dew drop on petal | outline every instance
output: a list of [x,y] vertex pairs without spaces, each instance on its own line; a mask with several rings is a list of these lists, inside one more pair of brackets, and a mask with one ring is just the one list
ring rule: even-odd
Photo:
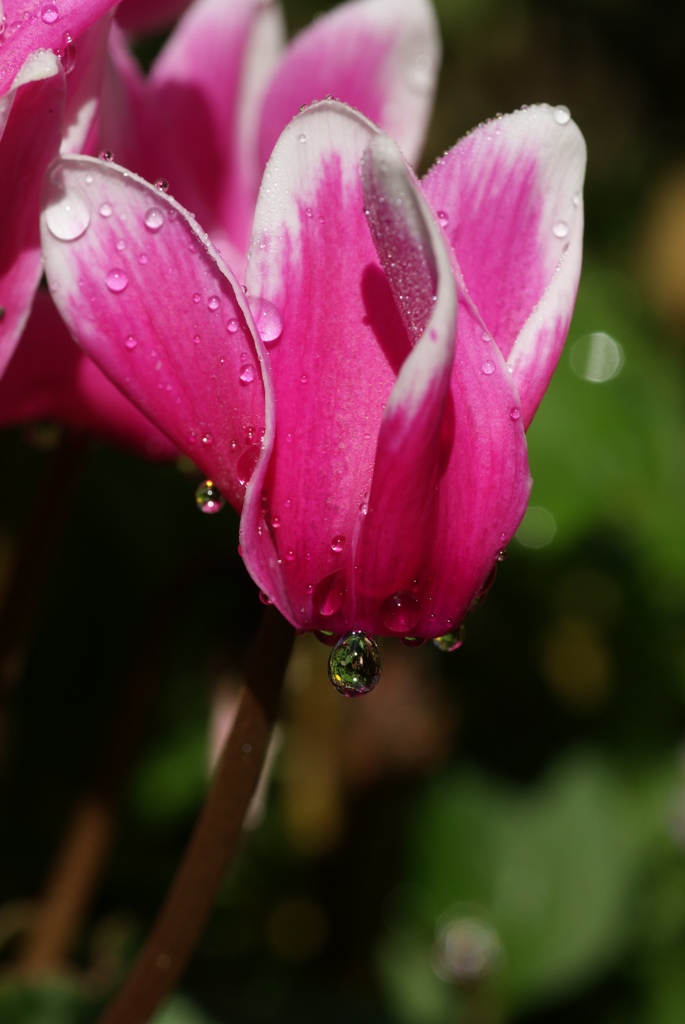
[[458,628],[441,636],[434,638],[433,643],[435,647],[444,652],[453,652],[463,645],[465,637],[465,627],[461,624]]
[[42,8],[41,15],[41,20],[46,24],[50,25],[55,23],[59,17],[59,12],[57,7],[53,4],[47,4]]
[[331,549],[334,553],[338,553],[342,552],[344,547],[345,541],[345,537],[341,535],[337,535],[331,539]]
[[197,304],[201,301],[201,297],[200,293],[195,293],[193,294],[192,299],[193,303]]
[[104,202],[99,206],[99,211],[100,215],[104,218],[108,218],[112,215],[113,209],[109,202]]
[[449,216],[445,211],[441,210],[437,212],[437,216],[438,222],[442,228],[446,227],[449,222]]
[[144,215],[144,225],[152,232],[157,232],[162,226],[164,222],[164,215],[161,209],[157,207],[150,207]]
[[379,649],[374,639],[366,633],[352,632],[340,637],[331,652],[328,669],[330,681],[337,690],[346,697],[356,697],[367,693],[374,689],[380,679],[381,663]]
[[495,363],[491,360],[485,360],[481,367],[483,374],[488,375],[492,375],[495,371]]
[[390,632],[397,633],[409,634],[418,621],[420,614],[420,604],[414,595],[406,591],[398,591],[387,598],[382,602],[380,610],[381,620],[383,624]]
[[219,308],[221,300],[218,295],[211,295],[207,301],[207,306],[210,311],[215,311]]
[[164,192],[168,192],[169,188],[169,183],[167,179],[161,177],[156,179],[154,183],[154,187],[159,191]]
[[254,366],[251,364],[243,364],[240,369],[239,376],[240,381],[245,384],[249,384],[254,380],[255,372]]
[[241,485],[246,486],[253,474],[257,464],[261,451],[260,445],[251,445],[243,451],[236,461],[236,472]]
[[298,136],[298,141],[301,143],[305,143],[307,138],[305,134],[301,132]]
[[266,606],[271,606],[273,603],[270,597],[264,592],[260,590],[259,593],[259,599],[262,604]]
[[208,447],[212,445],[214,439],[212,434],[208,432],[202,435],[201,441],[204,446]]
[[111,292],[118,294],[124,291],[128,285],[128,277],[122,269],[118,268],[114,268],[109,270],[106,276],[106,285]]
[[263,298],[255,298],[248,296],[248,302],[258,331],[263,342],[268,345],[276,342],[281,336],[283,329],[283,323],[281,315],[276,306],[268,300]]
[[554,108],[553,112],[554,120],[560,125],[566,125],[570,120],[571,116],[569,108],[563,105],[559,105]]
[[226,328],[227,332],[233,334],[238,331],[239,324],[237,318],[232,318],[227,321]]
[[568,224],[564,221],[558,221],[553,227],[553,233],[556,238],[561,239],[566,238],[569,232],[569,228]]
[[225,500],[212,481],[208,479],[201,483],[197,488],[195,494],[195,499],[197,507],[205,514],[214,514],[220,511],[225,505]]
[[345,594],[344,578],[339,571],[331,573],[319,582],[314,589],[312,600],[314,610],[323,617],[328,617],[337,613],[342,605]]
[[129,335],[125,340],[124,345],[127,350],[132,351],[137,347],[138,343],[137,339],[133,335]]
[[138,259],[139,264],[142,265],[147,265],[149,261],[149,259],[146,253],[141,253]]
[[105,150],[100,151],[99,155],[99,159],[105,162],[113,162],[114,156],[111,150]]
[[87,202],[76,194],[72,192],[69,196],[64,195],[56,202],[47,207],[45,211],[45,222],[51,234],[60,241],[72,241],[82,236],[90,225],[90,211]]
[[510,418],[513,422],[520,420],[520,408],[515,406],[511,409],[510,414]]

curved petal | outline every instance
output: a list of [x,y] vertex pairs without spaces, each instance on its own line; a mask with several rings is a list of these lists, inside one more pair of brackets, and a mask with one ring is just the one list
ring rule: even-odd
[[419,158],[431,112],[440,58],[439,32],[430,0],[351,0],[318,19],[291,43],[271,84],[264,107],[260,137],[260,152],[262,163],[266,162],[281,131],[304,104],[332,95],[357,109],[388,132],[398,143],[411,163]]
[[370,488],[381,413],[409,344],[378,262],[365,218],[359,166],[365,148],[377,130],[359,114],[337,103],[324,101],[299,115],[284,131],[268,163],[258,201],[247,272],[247,293],[274,304],[282,316],[283,332],[268,351],[275,391],[276,430],[272,457],[259,468],[241,518],[241,547],[251,576],[296,626],[325,628],[330,618],[352,616],[348,591],[355,533]]
[[37,9],[30,16],[26,16],[27,6],[24,0],[4,0],[5,27],[0,42],[0,95],[8,90],[28,55],[37,50],[51,50],[56,53],[62,52],[69,39],[75,40],[101,17],[116,6],[117,0],[56,0],[33,6]]
[[115,165],[91,158],[70,157],[56,161],[47,178],[41,226],[46,272],[54,300],[73,335],[113,382],[183,451],[209,476],[237,509],[242,505],[245,484],[260,453],[260,442],[265,423],[265,401],[261,364],[261,344],[242,290],[191,216],[176,202],[141,179]]
[[256,157],[257,112],[282,46],[283,27],[279,8],[262,0],[197,0],[185,13],[151,69],[147,85],[146,160],[141,172],[151,180],[161,175],[170,178],[173,192],[186,207],[193,211],[214,240],[225,233],[239,251],[245,252],[261,173]]
[[175,457],[177,450],[110,382],[73,341],[47,292],[39,291],[21,341],[0,382],[0,427],[35,420],[55,420],[73,429],[88,431],[153,459],[167,459]]
[[355,557],[355,628],[387,633],[433,636],[444,634],[460,622],[491,569],[500,548],[511,538],[525,510],[530,486],[525,441],[514,389],[500,354],[492,342],[483,343],[483,324],[465,295],[460,297],[455,353],[456,302],[455,281],[449,253],[432,212],[394,144],[383,136],[371,143],[363,168],[365,195],[373,237],[397,303],[416,343],[404,362],[383,414],[371,491]]
[[61,147],[62,154],[83,152],[92,147],[98,102],[102,89],[108,38],[112,17],[110,12],[99,19],[75,40],[66,36],[61,48],[57,53],[68,75],[64,135]]
[[467,288],[487,327],[510,366],[520,393],[523,424],[528,426],[556,365],[568,329],[580,273],[583,225],[581,195],[585,164],[585,141],[565,108],[542,105],[522,110],[481,126],[455,146],[427,175],[422,185],[453,248]]
[[46,167],[57,153],[60,141],[65,97],[64,74],[56,57],[51,52],[38,52],[29,57],[17,77],[11,92],[0,100],[0,194],[7,200],[0,205],[0,375],[10,359],[28,317],[33,297],[41,275],[38,219],[41,183]]

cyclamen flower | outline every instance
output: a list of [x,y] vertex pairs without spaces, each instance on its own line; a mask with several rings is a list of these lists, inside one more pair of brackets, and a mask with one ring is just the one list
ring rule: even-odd
[[[459,625],[525,513],[530,486],[525,432],[549,381],[567,333],[580,271],[585,143],[565,108],[533,107],[480,126],[439,161],[422,183],[417,182],[391,139],[350,107],[326,100],[301,113],[284,131],[268,163],[257,204],[246,276],[250,302],[194,221],[177,203],[121,168],[71,157],[55,164],[43,231],[47,274],[64,318],[87,350],[130,397],[184,449],[242,511],[242,555],[254,580],[296,628],[420,637],[442,637]],[[119,212],[116,231],[126,233],[125,257],[115,253],[112,219],[101,215],[103,202]],[[278,321],[267,351],[254,322],[253,310]]]

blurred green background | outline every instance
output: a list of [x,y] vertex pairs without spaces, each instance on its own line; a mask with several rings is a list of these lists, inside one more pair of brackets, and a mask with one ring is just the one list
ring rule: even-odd
[[[679,1024],[685,1019],[685,238],[685,10],[639,0],[437,0],[445,58],[424,166],[480,120],[535,102],[566,103],[587,138],[586,254],[577,310],[557,373],[528,436],[534,484],[532,507],[486,602],[469,617],[465,647],[452,655],[385,642],[383,680],[371,699],[346,703],[326,682],[326,650],[309,637],[297,641],[270,786],[181,989],[158,1019],[158,1024],[258,1024],[263,1021],[392,1024]],[[25,660],[11,656],[0,720],[0,1020],[5,1024],[86,1024],[129,963],[169,883],[206,789],[209,719],[229,702],[261,606],[238,561],[236,516],[201,517],[194,508],[192,471],[146,465],[102,445],[85,453],[68,515],[49,577]],[[126,769],[104,871],[68,965],[45,979],[22,980],[12,968],[73,810],[97,773],[107,731],[119,738]],[[51,431],[31,427],[1,435],[0,576],[5,579],[29,514],[47,529],[55,514],[46,474],[58,454]],[[324,4],[285,0],[289,26],[300,29]],[[119,705],[129,691],[141,704]]]

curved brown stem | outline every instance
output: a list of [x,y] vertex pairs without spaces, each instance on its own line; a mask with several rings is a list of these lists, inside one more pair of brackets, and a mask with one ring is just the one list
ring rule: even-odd
[[283,679],[293,642],[293,630],[273,608],[267,608],[255,642],[235,721],[215,770],[212,786],[180,866],[155,923],[124,987],[102,1014],[98,1024],[146,1024],[163,999],[171,993],[193,953],[212,908],[223,877],[237,845],[243,820],[258,782],[272,729],[276,720]]

